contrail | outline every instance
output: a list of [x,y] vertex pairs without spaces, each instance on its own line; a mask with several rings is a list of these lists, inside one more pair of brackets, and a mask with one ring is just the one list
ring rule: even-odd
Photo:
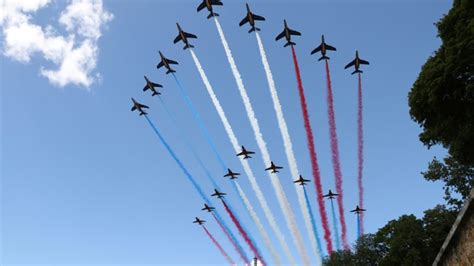
[[325,63],[326,72],[327,90],[327,107],[330,136],[331,149],[332,155],[332,161],[336,184],[336,190],[338,194],[337,200],[339,213],[339,218],[341,226],[341,233],[343,245],[346,250],[350,248],[347,239],[347,231],[345,219],[345,212],[343,202],[343,181],[340,163],[337,134],[336,127],[333,95],[331,83],[330,73],[328,60],[326,58]]
[[222,200],[222,202],[224,206],[226,211],[229,215],[234,223],[238,229],[239,232],[247,243],[253,252],[254,254],[262,263],[264,265],[266,264],[263,259],[263,258],[258,250],[253,244],[248,235],[245,231],[240,224],[240,223],[236,218],[234,214],[230,209],[224,200]]
[[[189,110],[192,112],[196,122],[200,126],[201,131],[208,143],[212,148],[214,154],[224,171],[227,169],[222,157],[218,151],[214,142],[209,133],[206,126],[202,120],[200,115],[193,103],[189,97],[186,90],[177,77],[173,72],[173,76],[179,88],[181,95],[184,99],[187,105]],[[243,199],[248,197],[244,193],[239,192],[234,182],[232,182],[232,186],[234,190],[238,193],[243,204],[246,205],[247,200]],[[205,171],[208,178],[217,189],[220,190],[220,188],[207,170],[206,168]],[[238,220],[239,220],[239,224],[243,227],[243,225],[238,218],[233,210],[233,207],[229,204],[228,206],[232,211],[235,215]],[[252,242],[252,244],[256,246],[256,241],[249,236]],[[252,214],[247,205],[247,210],[249,211],[249,215],[252,216]],[[256,224],[259,229],[263,228],[263,226]],[[173,119],[172,113],[168,111],[168,113],[171,117]],[[198,161],[201,161],[201,167],[203,166],[202,162],[199,158]],[[198,155],[194,152],[196,156]],[[177,123],[174,124],[177,125]]]
[[312,168],[312,172],[314,180],[319,208],[324,233],[324,237],[326,244],[328,254],[331,254],[333,250],[330,229],[328,223],[327,215],[323,198],[322,186],[319,168],[314,140],[313,132],[311,126],[309,118],[309,113],[307,107],[305,95],[298,63],[296,54],[295,50],[293,46],[291,46],[292,55],[294,64],[301,106],[304,121],[304,125],[306,133]]
[[218,249],[220,252],[226,259],[230,265],[235,265],[235,263],[223,248],[220,244],[213,236],[203,224],[202,227],[206,233],[207,235]]
[[[314,234],[314,236],[317,242],[318,246],[318,251],[321,256],[323,254],[322,247],[317,228],[315,219],[312,211],[310,207],[309,209],[310,220]],[[305,186],[303,184],[302,188],[303,186],[304,197],[307,205],[310,206],[310,203]]]
[[360,238],[361,234],[361,230],[360,217],[361,216],[357,215],[357,238]]
[[338,222],[337,219],[335,211],[334,204],[331,198],[330,202],[331,206],[331,213],[333,222],[334,230],[335,239],[336,245],[337,250],[341,250],[340,239],[338,227],[337,222]]
[[[296,262],[291,252],[283,234],[278,225],[258,184],[248,162],[244,158],[239,157],[241,163],[253,189],[256,195],[260,205],[264,212],[265,216],[284,251],[291,265],[296,265]],[[238,153],[240,148],[238,140],[219,101],[214,91],[214,90],[207,77],[198,58],[192,49],[189,49],[198,71],[206,88],[216,110],[223,124],[230,141],[236,153]],[[269,251],[274,250],[272,243],[268,241],[267,246],[271,247]],[[264,237],[264,240],[268,239]]]
[[[263,44],[259,34],[256,30],[255,34],[257,41],[268,84],[270,91],[282,138],[284,143],[285,151],[292,177],[296,179],[299,174],[297,163],[293,150],[292,143],[287,124],[284,117],[282,107],[278,95],[273,77]],[[301,186],[304,188],[295,187],[298,197],[299,204],[304,218],[311,243],[317,258],[317,264],[322,264],[321,259],[320,244],[316,238],[315,226],[311,226],[313,221],[310,217],[310,206],[309,201],[305,201],[304,186]]]
[[[171,147],[166,141],[163,137],[158,129],[152,122],[146,114],[144,116],[151,127],[160,140],[163,145],[179,167],[184,173],[186,177],[191,183],[195,189],[201,197],[208,205],[212,205],[211,202],[197,182],[174,152]],[[232,232],[221,217],[218,212],[214,212],[219,224],[221,224],[225,234],[228,234],[231,238],[233,243],[237,248],[238,253],[240,254],[243,261],[248,262],[248,256],[247,256],[235,237]]]
[[242,251],[239,249],[239,245],[237,245],[237,242],[233,241],[233,236],[228,233],[229,232],[225,230],[225,227],[217,217],[215,212],[211,212],[212,215],[215,220],[221,229],[222,230],[224,231],[224,234],[226,237],[232,244],[235,250],[239,255],[242,260],[246,258],[246,255],[240,252]]
[[[258,122],[256,118],[248,96],[242,81],[241,76],[238,70],[220,24],[217,18],[214,18],[215,23],[218,31],[233,74],[243,102],[251,125],[264,162],[266,166],[270,165],[270,156],[265,142],[262,135]],[[285,219],[299,253],[305,265],[309,265],[310,263],[309,258],[306,252],[303,240],[297,227],[294,215],[277,175],[275,174],[268,173],[280,206],[284,214]]]
[[[357,120],[358,132],[358,178],[359,200],[359,204],[360,208],[364,209],[364,200],[363,195],[364,197],[363,176],[363,165],[364,161],[363,152],[364,141],[363,136],[363,109],[362,92],[362,88],[361,73],[358,73],[358,116]],[[364,234],[364,213],[362,212],[360,216],[360,228],[361,234]]]

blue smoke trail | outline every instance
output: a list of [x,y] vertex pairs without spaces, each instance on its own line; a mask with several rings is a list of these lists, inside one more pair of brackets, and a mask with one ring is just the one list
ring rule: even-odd
[[311,222],[312,226],[318,246],[319,252],[321,255],[322,256],[323,254],[321,242],[314,217],[311,207],[310,203],[305,186],[303,184],[303,189],[306,203],[310,217]]
[[[178,129],[181,135],[181,139],[183,139],[186,145],[193,155],[196,160],[198,161],[199,165],[203,170],[207,178],[217,190],[221,190],[221,189],[215,180],[212,176],[210,171],[204,164],[200,157],[189,141],[189,139],[181,132],[185,132],[177,125],[179,125],[173,114],[168,107],[161,97],[158,97],[169,118]],[[247,232],[249,232],[240,219],[232,206],[229,202],[225,202],[234,215],[239,222],[243,229]],[[248,233],[250,239],[254,245],[257,249],[259,253],[261,253],[256,244],[255,239]],[[230,182],[232,183],[232,187],[237,195],[240,195],[235,182]],[[220,154],[216,151],[216,157],[218,161],[222,162]],[[241,203],[245,205],[243,199],[239,196]],[[213,146],[212,142],[208,141],[210,146]],[[205,124],[201,127],[205,128]],[[224,169],[226,169],[225,166],[224,164]]]
[[357,216],[357,238],[360,238],[361,234],[360,218],[358,214]]
[[[212,205],[209,199],[203,191],[202,189],[192,176],[187,169],[179,159],[174,152],[170,146],[165,140],[156,126],[152,122],[147,115],[144,115],[145,118],[169,153],[184,173],[188,180],[190,181],[201,197],[208,205]],[[220,223],[223,224],[226,230],[238,247],[240,252],[245,255],[246,259],[248,257],[230,229],[221,217],[217,211],[214,211],[215,214]]]
[[173,77],[177,84],[183,99],[184,99],[188,107],[192,113],[200,128],[207,141],[211,147],[215,155],[224,171],[228,170],[227,169],[226,165],[223,160],[218,151],[215,144],[210,135],[199,113],[192,102],[188,95],[186,91],[175,74],[173,73],[172,72]]
[[336,216],[334,205],[332,199],[330,200],[331,204],[331,213],[334,227],[335,237],[336,246],[338,250],[341,250],[340,238],[338,226],[338,222]]

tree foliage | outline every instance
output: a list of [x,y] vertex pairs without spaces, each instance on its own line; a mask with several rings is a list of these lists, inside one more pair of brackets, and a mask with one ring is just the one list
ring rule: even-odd
[[474,1],[468,0],[455,0],[452,9],[436,24],[442,43],[441,47],[427,60],[409,94],[410,114],[413,120],[420,124],[423,130],[420,136],[420,140],[429,147],[436,144],[441,144],[448,149],[451,156],[462,164],[474,166],[474,26]]
[[374,234],[367,234],[358,239],[353,250],[341,251],[335,252],[324,260],[324,265],[345,265],[364,266],[368,265],[372,266],[413,265],[431,265],[438,252],[456,217],[456,211],[449,209],[442,205],[435,206],[435,208],[425,211],[423,218],[419,219],[413,215],[404,215],[395,220],[389,221],[385,226],[381,228]]

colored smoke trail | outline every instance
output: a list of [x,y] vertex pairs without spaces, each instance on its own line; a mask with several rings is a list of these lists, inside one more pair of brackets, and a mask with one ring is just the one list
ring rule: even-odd
[[[291,175],[295,180],[299,174],[296,158],[294,154],[292,143],[287,124],[284,115],[270,67],[262,41],[258,32],[255,30],[255,34],[257,41],[262,63],[263,64],[275,111],[281,135],[283,140],[285,151],[291,174]],[[317,232],[315,232],[315,228],[314,219],[310,218],[311,212],[310,205],[308,200],[305,201],[304,188],[295,187],[299,203],[303,216],[312,246],[316,255],[317,260],[317,264],[321,264],[321,252],[320,241],[316,238]]]
[[331,205],[331,213],[333,222],[335,239],[336,245],[337,250],[341,250],[340,238],[339,233],[338,226],[337,222],[338,223],[335,210],[333,200],[332,202],[332,198],[330,201]]
[[[227,169],[225,164],[213,141],[206,126],[202,120],[200,115],[191,100],[186,90],[177,77],[174,73],[172,73],[181,93],[181,95],[184,99],[188,107],[194,118],[206,140],[211,147],[216,158],[221,165],[224,171]],[[209,171],[205,170],[208,178],[212,183],[216,189],[220,189],[215,181],[210,174]],[[251,237],[252,244],[256,246],[255,240]],[[234,214],[233,207],[229,204],[228,206]],[[245,204],[245,200],[242,198],[240,198],[243,204]],[[173,118],[170,112],[167,113]],[[243,227],[242,223],[240,221],[239,224]],[[233,186],[234,190],[238,189],[234,186]],[[240,220],[235,214],[236,219]],[[239,193],[240,197],[243,195]],[[201,166],[205,166],[202,164],[201,162]],[[200,159],[197,160],[202,162]],[[177,123],[174,124],[177,125]]]
[[343,181],[342,174],[340,166],[340,158],[339,154],[337,134],[335,118],[334,106],[334,102],[328,61],[326,58],[325,63],[326,74],[327,88],[327,100],[329,128],[332,158],[332,161],[336,184],[336,190],[338,194],[337,199],[339,213],[339,217],[341,226],[341,235],[344,249],[348,250],[350,248],[347,239],[347,231],[345,219],[345,212],[343,202]]
[[224,161],[220,155],[214,142],[206,126],[199,113],[189,97],[184,87],[179,80],[175,74],[176,73],[172,73],[174,79],[176,83],[177,84],[182,97],[184,99],[186,104],[193,115],[200,129],[210,146],[224,171],[227,170]]
[[[309,208],[309,211],[310,219],[314,234],[314,236],[317,242],[319,250],[318,251],[321,256],[323,254],[321,242],[317,228],[315,219],[312,211],[310,205],[311,207],[309,199],[305,186],[303,185],[302,187],[306,203]],[[320,264],[321,264],[321,262],[317,263]]]
[[[290,262],[290,264],[295,265],[296,263],[283,234],[280,229],[268,204],[260,188],[247,160],[240,157],[238,157],[250,182],[252,188],[255,193],[259,203],[270,226],[277,238]],[[192,49],[189,49],[194,62],[214,106],[219,116],[235,152],[238,153],[240,148],[238,140],[217,97],[211,84],[208,79],[206,74],[197,56]],[[273,255],[275,259],[275,255],[278,256],[269,237],[260,222],[257,216],[251,216],[259,229],[260,234],[262,235],[265,242],[270,251]],[[249,210],[252,208],[250,204],[246,204],[246,205],[250,213],[253,213]],[[280,261],[279,258],[275,260]]]
[[361,216],[357,215],[357,238],[360,238],[361,234],[361,230],[360,217]]
[[212,215],[215,220],[223,232],[226,237],[232,244],[235,250],[239,255],[242,260],[246,259],[246,255],[245,254],[241,252],[240,247],[233,239],[234,239],[234,236],[230,234],[229,233],[225,228],[225,224],[224,226],[221,221],[216,215],[217,215],[216,212],[211,212]]
[[213,236],[203,224],[202,226],[207,235],[218,249],[220,252],[226,259],[230,265],[235,265],[235,263],[226,252],[220,244]]
[[[171,147],[166,141],[163,137],[158,129],[152,122],[146,114],[144,116],[151,127],[160,140],[163,145],[179,167],[184,173],[187,179],[191,182],[193,186],[201,197],[208,205],[212,205],[211,202],[202,189],[181,161],[174,152]],[[215,216],[222,228],[225,234],[230,236],[232,244],[235,246],[243,261],[248,262],[248,256],[247,256],[235,237],[232,232],[221,217],[218,212],[214,212]]]
[[314,182],[316,189],[317,198],[324,234],[324,238],[326,242],[327,249],[329,256],[333,250],[331,236],[327,215],[323,198],[322,186],[319,168],[312,129],[311,126],[306,101],[305,95],[298,63],[296,53],[293,46],[291,46],[293,61],[295,69],[296,77],[298,85],[298,89],[303,117],[304,121],[304,125],[307,137],[308,148],[309,150],[312,169],[312,173],[314,178]]
[[236,218],[234,214],[230,209],[224,200],[222,200],[223,206],[224,204],[225,209],[229,215],[236,226],[238,228],[239,232],[247,243],[254,254],[263,265],[265,265],[266,264],[263,259],[258,250],[253,244],[249,237],[245,231],[240,224],[240,223]]
[[[364,209],[364,200],[363,195],[364,197],[363,176],[363,165],[364,161],[363,154],[363,148],[364,144],[363,139],[363,109],[362,92],[362,88],[361,73],[358,73],[358,116],[357,120],[358,132],[358,180],[359,200],[359,204],[360,208]],[[363,235],[364,233],[364,215],[363,211],[360,215],[360,230]]]
[[[262,155],[262,158],[266,167],[271,164],[270,156],[256,117],[242,80],[240,73],[236,65],[229,46],[221,26],[217,18],[215,16],[214,20],[232,72],[245,107],[248,118],[254,133],[257,144]],[[310,261],[305,249],[304,243],[296,223],[295,217],[279,179],[278,175],[268,172],[269,176],[280,206],[283,212],[285,220],[290,231],[298,251],[305,265],[309,265]]]

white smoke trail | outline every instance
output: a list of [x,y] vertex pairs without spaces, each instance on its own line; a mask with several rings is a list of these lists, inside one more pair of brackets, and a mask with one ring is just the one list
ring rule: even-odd
[[[265,198],[247,161],[240,157],[239,158],[245,172],[248,177],[252,187],[263,210],[266,218],[276,236],[283,248],[285,253],[289,260],[291,265],[295,265],[295,259],[294,259],[282,233],[278,226]],[[240,148],[239,143],[235,134],[219,101],[207,77],[198,58],[192,49],[189,49],[192,57],[204,84],[212,101],[223,124],[232,145],[236,153],[238,153]],[[271,254],[277,254],[270,239],[249,201],[247,197],[243,197],[244,203],[264,240]],[[239,193],[242,192],[241,195],[244,195],[239,185],[238,187]],[[280,261],[278,254],[276,258],[273,259],[276,261]]]
[[[285,151],[291,174],[294,179],[297,179],[299,174],[297,163],[294,153],[291,139],[283,113],[281,104],[278,95],[273,77],[263,44],[259,34],[256,31],[256,37],[261,57],[262,64],[263,64],[274,107],[277,117],[277,119],[284,144]],[[316,255],[317,264],[321,266],[321,256],[317,242],[315,237],[315,233],[312,226],[308,208],[310,207],[306,203],[303,188],[302,186],[295,186],[299,203],[312,246]]]
[[[233,74],[243,102],[246,110],[247,115],[251,125],[264,162],[265,166],[269,166],[271,162],[269,153],[265,142],[261,133],[257,118],[256,118],[249,98],[246,91],[239,71],[236,65],[229,46],[224,35],[222,28],[217,18],[214,18],[215,23],[218,31]],[[302,238],[297,227],[295,217],[278,177],[276,174],[272,174],[268,172],[280,206],[284,214],[285,219],[299,253],[305,265],[309,265],[310,264],[308,256],[306,252]]]

